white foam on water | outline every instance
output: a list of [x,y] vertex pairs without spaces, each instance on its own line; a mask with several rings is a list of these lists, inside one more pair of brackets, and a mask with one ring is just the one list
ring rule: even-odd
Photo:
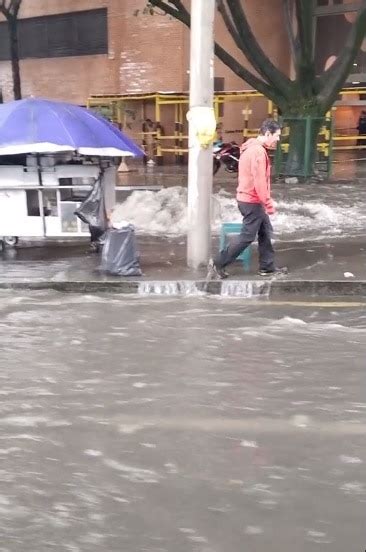
[[247,526],[245,529],[245,534],[250,535],[259,535],[264,533],[264,531],[262,527],[258,526]]
[[[363,203],[353,204],[326,204],[320,201],[307,201],[304,194],[304,201],[276,201],[277,214],[272,217],[273,226],[277,238],[290,237],[297,240],[308,239],[320,239],[326,236],[333,237],[363,231],[366,226],[366,211],[363,207]],[[173,236],[185,235],[187,231],[187,188],[179,186],[162,189],[158,192],[144,191],[135,191],[122,203],[117,205],[114,216],[118,220],[127,220],[135,226],[138,232],[152,235]],[[214,232],[219,232],[220,227],[223,222],[241,222],[241,216],[238,210],[234,189],[232,193],[223,190],[213,195],[212,208],[212,226]],[[350,229],[350,219],[352,224]]]
[[9,439],[16,440],[26,440],[38,442],[44,441],[43,437],[38,435],[22,434],[17,434],[13,435],[7,434],[5,435],[0,437],[0,439],[4,439],[9,440]]
[[186,233],[187,227],[187,189],[177,186],[161,190],[160,192],[144,191],[136,191],[127,197],[126,201],[116,207],[114,214],[114,220],[119,221],[126,220],[133,224],[141,232],[145,232],[149,234],[178,235]]
[[323,333],[332,333],[336,332],[351,333],[366,333],[366,327],[353,327],[331,322],[312,322],[314,321],[307,322],[304,320],[285,316],[285,317],[272,321],[268,324],[263,326],[262,328],[265,332],[270,331],[281,331],[290,329],[295,332],[306,333],[314,333],[319,336]]
[[258,448],[258,445],[256,441],[242,440],[240,443],[241,448],[242,447],[251,448]]
[[240,297],[244,298],[265,297],[269,297],[270,287],[270,283],[262,281],[255,281],[251,280],[247,281],[241,280],[226,280],[222,282],[221,291],[221,297]]
[[282,318],[272,322],[272,325],[277,326],[288,326],[292,327],[297,326],[307,326],[308,324],[307,322],[301,319],[294,318],[292,317],[286,316]]
[[103,456],[103,453],[101,451],[97,450],[90,449],[86,449],[85,451],[84,449],[84,454],[88,455],[89,456],[96,457]]
[[[10,447],[6,449],[0,449],[0,456],[13,454],[14,452],[18,452],[22,450],[21,448],[17,447]],[[0,498],[0,504],[1,502],[1,496]]]
[[40,416],[9,416],[1,419],[0,424],[2,425],[6,425],[24,427],[36,427],[40,424],[45,424],[50,421],[48,418]]
[[202,295],[202,292],[197,289],[195,282],[191,281],[143,281],[139,283],[138,290],[138,295],[165,295],[169,296],[180,295]]
[[205,537],[201,536],[189,536],[188,539],[193,542],[202,543],[208,543],[208,541]]
[[342,454],[339,458],[339,459],[342,463],[349,464],[361,464],[364,462],[358,457],[354,457],[343,455]]
[[144,425],[138,424],[120,424],[118,428],[118,431],[123,434],[133,434],[144,429],[145,427]]
[[364,483],[357,481],[353,481],[351,482],[347,482],[340,486],[340,490],[349,495],[361,495],[365,494],[366,490]]
[[119,462],[112,459],[105,459],[104,464],[109,467],[120,472],[123,477],[133,482],[140,483],[157,483],[160,477],[155,471],[127,465],[119,463]]
[[[138,290],[138,294],[147,296],[151,295],[166,296],[201,296],[206,294],[198,289],[195,281],[186,281],[143,281],[139,283]],[[270,290],[270,282],[250,280],[246,281],[240,280],[226,280],[221,283],[221,297],[226,298],[245,298],[268,297]],[[213,316],[212,312],[205,315],[199,312],[198,317],[207,316]],[[217,314],[217,316],[227,316],[227,314]]]

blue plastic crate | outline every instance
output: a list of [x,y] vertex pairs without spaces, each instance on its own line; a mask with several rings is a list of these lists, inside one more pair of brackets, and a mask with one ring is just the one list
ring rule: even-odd
[[[242,226],[242,223],[223,223],[221,227],[220,240],[220,252],[227,246],[227,238],[231,235],[240,234]],[[247,269],[250,267],[252,251],[251,250],[252,245],[248,247],[236,258],[242,261],[244,268]]]

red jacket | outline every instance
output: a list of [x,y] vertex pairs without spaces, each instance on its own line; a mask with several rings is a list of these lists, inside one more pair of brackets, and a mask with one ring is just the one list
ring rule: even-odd
[[269,158],[266,149],[258,140],[253,138],[245,142],[241,148],[241,153],[239,163],[239,171],[237,193],[237,200],[241,202],[254,203],[259,203],[263,205],[267,214],[273,214],[275,211],[271,194],[271,167]]

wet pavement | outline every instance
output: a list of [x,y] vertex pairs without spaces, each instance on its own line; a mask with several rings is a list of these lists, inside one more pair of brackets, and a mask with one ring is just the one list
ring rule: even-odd
[[[273,191],[278,211],[273,220],[275,248],[277,255],[277,264],[289,266],[289,275],[284,279],[299,282],[364,282],[366,269],[366,162],[352,162],[352,155],[338,154],[334,177],[329,181],[307,184],[289,184],[278,182],[274,184]],[[186,243],[185,238],[187,227],[186,205],[187,201],[187,167],[166,166],[149,168],[136,167],[132,172],[120,176],[120,185],[117,192],[118,211],[120,218],[135,224],[143,274],[140,280],[163,281],[193,281],[205,279],[206,269],[192,271],[186,267]],[[99,256],[89,253],[88,242],[76,243],[21,243],[17,250],[0,253],[0,285],[23,282],[116,282],[124,279],[103,275],[98,269],[100,262]],[[212,222],[213,231],[212,252],[218,251],[218,238],[222,222],[241,220],[235,201],[236,176],[220,170],[214,181],[214,192]],[[250,267],[243,268],[239,262],[230,268],[231,280],[253,281],[257,279],[257,252],[254,246]],[[143,186],[161,186],[161,191],[133,191],[125,187]]]
[[365,550],[364,514],[365,510],[366,415],[365,388],[366,321],[364,305],[263,303],[201,297],[182,299],[121,298],[117,295],[82,295],[51,292],[24,294],[1,291],[0,354],[1,369],[0,468],[0,552],[121,552],[242,552],[246,550],[282,552]]
[[[21,282],[27,283],[46,282],[94,282],[161,281],[193,281],[205,279],[208,271],[204,268],[194,271],[186,267],[186,241],[182,238],[163,238],[148,236],[138,236],[138,242],[143,276],[128,278],[108,276],[100,272],[100,256],[90,251],[88,242],[76,245],[54,244],[42,247],[27,247],[0,253],[0,285]],[[363,240],[357,238],[322,242],[279,242],[275,244],[277,263],[289,267],[289,275],[280,277],[284,280],[303,282],[315,281],[334,282],[362,282],[366,280],[366,245]],[[259,278],[257,274],[258,265],[257,250],[255,244],[252,248],[252,257],[250,265],[245,267],[239,262],[229,267],[230,280],[255,281]],[[215,250],[219,249],[217,236],[212,243]]]

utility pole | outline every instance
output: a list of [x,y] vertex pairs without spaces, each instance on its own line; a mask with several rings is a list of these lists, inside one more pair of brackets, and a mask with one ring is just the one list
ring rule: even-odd
[[187,263],[190,268],[196,269],[208,262],[211,250],[211,202],[213,174],[212,145],[203,143],[201,138],[210,127],[213,136],[215,123],[213,111],[214,77],[214,30],[215,0],[191,0],[190,65],[189,138],[188,189],[188,222],[187,245]]

